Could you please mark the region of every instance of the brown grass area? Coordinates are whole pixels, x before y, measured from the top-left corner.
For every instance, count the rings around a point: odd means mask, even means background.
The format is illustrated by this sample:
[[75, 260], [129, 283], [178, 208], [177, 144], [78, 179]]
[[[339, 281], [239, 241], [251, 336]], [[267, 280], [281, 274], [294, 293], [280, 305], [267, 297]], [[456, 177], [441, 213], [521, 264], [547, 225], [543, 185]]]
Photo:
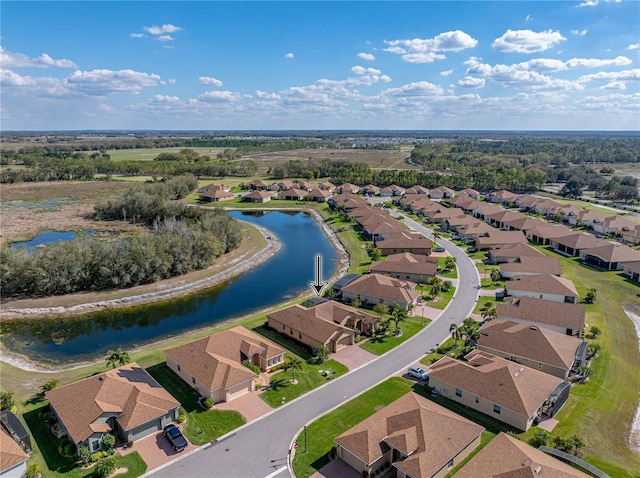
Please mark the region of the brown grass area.
[[0, 188], [0, 197], [2, 202], [21, 200], [24, 201], [39, 201], [56, 198], [66, 198], [70, 200], [85, 201], [90, 200], [95, 201], [113, 195], [123, 194], [128, 190], [134, 187], [144, 187], [142, 185], [115, 181], [53, 181], [51, 182], [25, 183], [13, 184], [3, 184]]

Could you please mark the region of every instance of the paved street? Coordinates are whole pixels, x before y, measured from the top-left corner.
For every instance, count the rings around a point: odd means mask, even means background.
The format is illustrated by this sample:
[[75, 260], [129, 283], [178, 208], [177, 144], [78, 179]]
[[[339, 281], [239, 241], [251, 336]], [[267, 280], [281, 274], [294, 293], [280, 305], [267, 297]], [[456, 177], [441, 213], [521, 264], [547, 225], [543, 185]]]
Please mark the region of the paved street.
[[[454, 299], [438, 318], [413, 338], [364, 366], [325, 385], [275, 410], [270, 414], [237, 430], [230, 436], [153, 473], [154, 478], [186, 478], [202, 476], [228, 478], [263, 478], [269, 476], [287, 476], [288, 472], [281, 468], [287, 465], [287, 455], [292, 439], [304, 425], [391, 376], [424, 356], [429, 350], [449, 337], [449, 327], [452, 322], [461, 323], [473, 309], [478, 296], [479, 278], [475, 265], [465, 253], [445, 239], [437, 240], [452, 256], [456, 257], [460, 284]], [[405, 222], [415, 230], [431, 237], [431, 231], [411, 219], [403, 218]]]

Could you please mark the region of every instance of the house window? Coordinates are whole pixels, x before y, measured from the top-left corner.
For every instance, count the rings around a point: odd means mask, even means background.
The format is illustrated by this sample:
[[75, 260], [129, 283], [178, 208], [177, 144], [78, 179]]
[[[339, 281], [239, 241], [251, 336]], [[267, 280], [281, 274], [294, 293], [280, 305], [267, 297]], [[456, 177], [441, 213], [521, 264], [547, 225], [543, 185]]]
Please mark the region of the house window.
[[196, 380], [195, 377], [192, 377], [192, 383], [195, 384], [196, 384]]
[[181, 369], [181, 367], [178, 363], [177, 365], [177, 370], [180, 371]]
[[293, 335], [293, 329], [290, 329], [290, 335]]
[[299, 339], [302, 339], [302, 335], [300, 331], [299, 334]]
[[91, 445], [91, 449], [92, 451], [96, 451], [100, 450], [100, 441], [98, 440], [92, 440]]
[[452, 458], [447, 464], [447, 469], [451, 469], [454, 465], [454, 461]]
[[476, 396], [475, 399], [475, 403], [479, 403], [479, 397]]
[[542, 369], [543, 365], [542, 363], [538, 363], [538, 369]]
[[499, 414], [501, 413], [501, 407], [499, 405], [495, 405], [494, 403], [493, 409], [494, 413]]
[[456, 387], [455, 394], [458, 397], [462, 397], [462, 390], [457, 388]]
[[285, 324], [282, 324], [282, 325], [283, 330], [287, 329], [286, 328]]

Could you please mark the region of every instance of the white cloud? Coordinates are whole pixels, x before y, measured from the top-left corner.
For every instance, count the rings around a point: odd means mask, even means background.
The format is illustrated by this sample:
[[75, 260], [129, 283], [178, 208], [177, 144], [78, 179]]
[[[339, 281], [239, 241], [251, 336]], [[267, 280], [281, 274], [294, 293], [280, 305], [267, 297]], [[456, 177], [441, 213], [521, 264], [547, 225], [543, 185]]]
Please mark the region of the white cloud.
[[588, 0], [584, 2], [579, 4], [578, 7], [594, 7], [598, 5], [598, 0]]
[[640, 49], [640, 43], [636, 43], [634, 44], [630, 44], [627, 48], [627, 50], [633, 50]]
[[270, 100], [278, 100], [282, 98], [277, 94], [275, 93], [270, 93], [260, 90], [256, 90], [255, 94], [257, 98], [261, 99]]
[[366, 61], [373, 61], [377, 58], [372, 54], [363, 52], [361, 52], [357, 54], [358, 57]]
[[178, 96], [174, 96], [156, 94], [151, 98], [157, 102], [166, 103], [176, 103], [180, 101]]
[[145, 38], [146, 36], [142, 33], [131, 33], [128, 35], [132, 38]]
[[117, 110], [113, 107], [109, 105], [105, 104], [99, 104], [97, 107], [97, 109], [101, 112], [111, 114], [113, 114], [117, 112]]
[[284, 57], [290, 59], [294, 58], [294, 54], [291, 52], [290, 52], [286, 54], [285, 53]]
[[531, 30], [507, 30], [501, 37], [496, 39], [492, 44], [493, 49], [498, 51], [514, 53], [532, 53], [546, 50], [554, 46], [558, 43], [567, 40], [557, 31], [548, 30], [540, 32], [535, 32]]
[[168, 83], [172, 85], [176, 84], [176, 79], [174, 78], [170, 78], [169, 80], [168, 78]]
[[236, 101], [242, 96], [237, 93], [229, 91], [210, 91], [202, 94], [198, 96], [198, 100], [203, 102], [216, 103], [228, 103]]
[[584, 30], [572, 30], [571, 32], [572, 34], [577, 36], [581, 36], [581, 37], [586, 35], [588, 31], [587, 29], [582, 29]]
[[476, 78], [468, 76], [463, 77], [465, 78], [460, 79], [457, 83], [458, 86], [466, 88], [481, 88], [485, 86], [485, 79], [480, 78]]
[[605, 81], [609, 82], [620, 81], [640, 81], [640, 69], [632, 69], [630, 70], [626, 70], [615, 72], [601, 72], [593, 74], [585, 75], [578, 78], [578, 81], [582, 82], [597, 81]]
[[202, 85], [219, 87], [223, 86], [223, 82], [221, 80], [211, 77], [202, 76], [198, 78], [199, 81]]
[[158, 74], [140, 72], [128, 69], [115, 71], [104, 69], [96, 69], [98, 70], [84, 71], [76, 70], [64, 80], [65, 86], [73, 91], [78, 92], [91, 96], [101, 96], [114, 93], [122, 93], [139, 94], [143, 88], [155, 86], [160, 82], [161, 78]]
[[385, 43], [390, 46], [383, 51], [402, 55], [403, 60], [410, 63], [429, 63], [447, 58], [442, 52], [452, 51], [455, 52], [474, 47], [477, 45], [478, 41], [463, 31], [457, 30], [442, 33], [430, 39], [421, 39], [419, 38], [403, 40], [385, 40]]
[[169, 33], [174, 33], [182, 30], [181, 27], [170, 24], [163, 24], [162, 26], [158, 26], [154, 25], [150, 27], [143, 27], [143, 30], [148, 33], [157, 36]]
[[380, 95], [395, 97], [421, 97], [438, 95], [442, 95], [445, 91], [439, 86], [425, 81], [421, 81], [408, 84], [398, 88], [390, 88], [382, 91]]
[[163, 35], [159, 35], [156, 39], [161, 42], [172, 41], [175, 39], [170, 35], [166, 34]]
[[79, 68], [73, 61], [65, 59], [54, 59], [44, 52], [39, 57], [31, 58], [24, 54], [20, 53], [13, 53], [6, 50], [0, 45], [0, 64], [4, 68], [17, 68], [24, 67], [47, 68], [51, 67], [64, 68]]
[[365, 68], [361, 66], [355, 66], [351, 68], [352, 72], [358, 75], [379, 75], [381, 74], [381, 70], [376, 69], [372, 68]]
[[525, 19], [525, 22], [533, 21], [533, 17], [531, 15], [527, 15]]
[[454, 70], [452, 69], [440, 72], [439, 76], [440, 75], [442, 77], [446, 77], [452, 74]]
[[613, 81], [611, 82], [606, 84], [601, 87], [603, 89], [614, 89], [625, 90], [626, 88], [626, 83], [622, 81]]

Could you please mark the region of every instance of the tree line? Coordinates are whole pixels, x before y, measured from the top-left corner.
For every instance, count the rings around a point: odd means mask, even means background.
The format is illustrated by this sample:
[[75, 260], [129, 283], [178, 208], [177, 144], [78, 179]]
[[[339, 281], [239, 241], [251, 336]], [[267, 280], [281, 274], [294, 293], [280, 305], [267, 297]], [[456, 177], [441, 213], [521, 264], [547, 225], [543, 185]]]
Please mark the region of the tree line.
[[126, 238], [104, 240], [88, 236], [34, 250], [4, 246], [0, 251], [0, 278], [4, 297], [26, 296], [31, 297], [65, 294], [82, 291], [125, 288], [158, 281], [210, 266], [217, 257], [237, 247], [242, 238], [239, 224], [222, 211], [188, 207], [180, 203], [171, 202], [166, 199], [183, 197], [195, 178], [177, 178], [142, 191], [130, 191], [120, 198], [115, 198], [96, 206], [96, 218], [103, 220], [123, 220], [148, 226], [149, 232]]

